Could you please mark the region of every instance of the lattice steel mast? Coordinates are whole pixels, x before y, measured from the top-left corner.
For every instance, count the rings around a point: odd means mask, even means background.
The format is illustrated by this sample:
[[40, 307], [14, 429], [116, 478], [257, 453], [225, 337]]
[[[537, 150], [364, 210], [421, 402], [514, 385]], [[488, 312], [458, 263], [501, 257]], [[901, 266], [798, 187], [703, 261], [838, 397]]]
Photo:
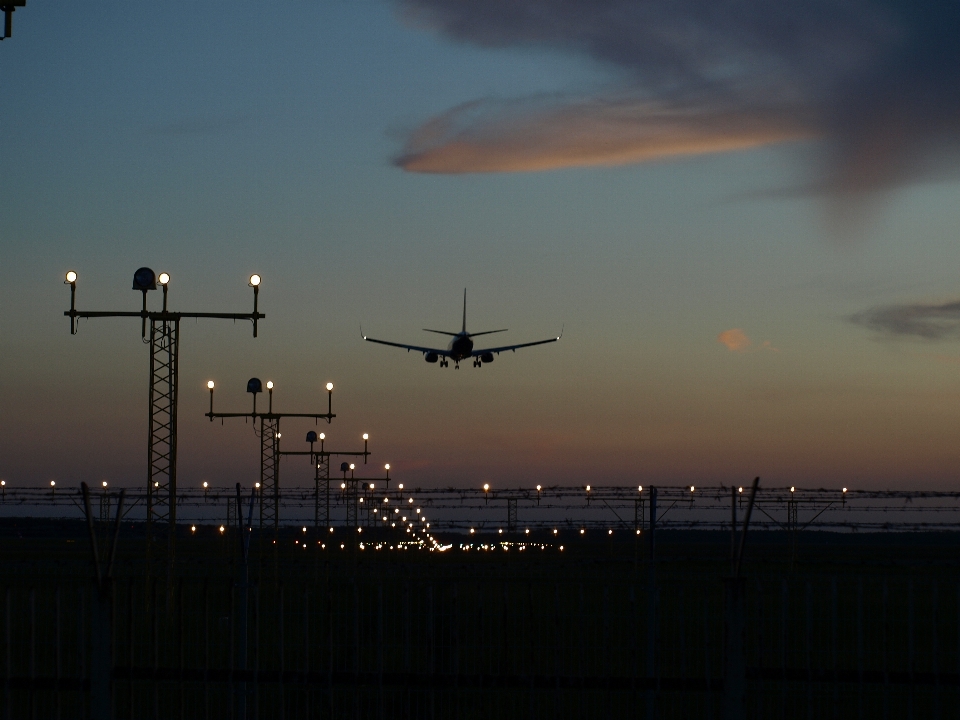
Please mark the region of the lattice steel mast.
[[[147, 458], [147, 521], [148, 543], [156, 542], [155, 524], [165, 524], [167, 528], [168, 565], [172, 567], [175, 556], [175, 534], [177, 499], [177, 425], [179, 327], [181, 318], [202, 318], [248, 320], [253, 322], [253, 336], [257, 338], [258, 320], [265, 317], [258, 309], [258, 295], [261, 278], [256, 274], [250, 276], [248, 284], [254, 291], [253, 313], [221, 313], [175, 312], [169, 310], [167, 299], [170, 275], [164, 272], [157, 275], [150, 268], [142, 267], [135, 272], [132, 289], [142, 293], [142, 307], [140, 311], [80, 311], [75, 308], [77, 272], [67, 272], [65, 279], [71, 290], [71, 307], [63, 313], [71, 320], [71, 334], [76, 334], [79, 318], [136, 317], [141, 319], [142, 340], [150, 345], [149, 406]], [[161, 311], [150, 311], [147, 307], [147, 293], [156, 289], [158, 284], [162, 287], [163, 305]], [[151, 326], [147, 335], [147, 321]]]

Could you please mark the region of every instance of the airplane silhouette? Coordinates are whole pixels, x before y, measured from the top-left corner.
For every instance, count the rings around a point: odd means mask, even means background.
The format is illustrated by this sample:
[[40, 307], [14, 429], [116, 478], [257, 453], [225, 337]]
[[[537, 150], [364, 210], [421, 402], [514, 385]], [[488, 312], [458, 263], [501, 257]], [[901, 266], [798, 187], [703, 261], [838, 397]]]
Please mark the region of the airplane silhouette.
[[485, 363], [493, 363], [494, 355], [507, 351], [515, 351], [520, 348], [550, 343], [560, 340], [563, 335], [543, 340], [513, 345], [481, 349], [474, 349], [473, 337], [495, 333], [505, 332], [506, 329], [469, 333], [466, 329], [466, 288], [464, 292], [463, 321], [461, 332], [455, 332], [425, 329], [424, 331], [450, 336], [453, 338], [446, 349], [433, 348], [392, 342], [371, 338], [364, 335], [361, 326], [361, 337], [366, 341], [402, 348], [408, 351], [413, 350], [423, 353], [425, 361], [429, 363], [438, 363], [442, 367], [447, 367], [450, 359], [454, 361], [456, 370], [459, 368], [459, 362], [472, 357], [474, 367], [480, 367]]

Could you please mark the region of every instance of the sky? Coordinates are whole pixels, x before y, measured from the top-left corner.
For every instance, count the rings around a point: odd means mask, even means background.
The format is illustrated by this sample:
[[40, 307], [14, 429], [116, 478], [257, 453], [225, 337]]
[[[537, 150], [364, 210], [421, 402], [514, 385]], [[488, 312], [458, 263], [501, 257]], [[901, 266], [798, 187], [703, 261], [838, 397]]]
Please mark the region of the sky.
[[[139, 488], [145, 480], [148, 356], [136, 319], [87, 320], [70, 336], [65, 271], [78, 272], [77, 305], [84, 310], [137, 310], [131, 275], [140, 265], [171, 273], [170, 307], [185, 312], [249, 312], [248, 275], [262, 274], [259, 338], [245, 322], [185, 321], [181, 328], [179, 484], [249, 485], [259, 476], [259, 444], [249, 423], [208, 423], [206, 380], [217, 382], [217, 411], [245, 411], [249, 376], [274, 381], [277, 411], [324, 412], [326, 381], [335, 382], [333, 424], [322, 428], [332, 449], [359, 450], [363, 431], [371, 435], [370, 477], [389, 461], [393, 477], [412, 486], [661, 485], [740, 483], [758, 474], [769, 487], [950, 488], [960, 461], [956, 432], [960, 386], [960, 265], [957, 142], [960, 138], [960, 12], [946, 2], [746, 2], [583, 0], [291, 0], [285, 2], [55, 3], [33, 0], [15, 13], [13, 36], [0, 50], [0, 476], [11, 486], [74, 485], [84, 480]], [[419, 345], [437, 340], [421, 328], [459, 330], [465, 287], [468, 330], [510, 329], [496, 340], [522, 342], [563, 334], [560, 342], [500, 356], [481, 368], [427, 365], [419, 354], [363, 342], [360, 334]], [[305, 460], [284, 459], [281, 485], [307, 484], [312, 474]], [[284, 449], [299, 449], [311, 423], [289, 420], [282, 425]]]

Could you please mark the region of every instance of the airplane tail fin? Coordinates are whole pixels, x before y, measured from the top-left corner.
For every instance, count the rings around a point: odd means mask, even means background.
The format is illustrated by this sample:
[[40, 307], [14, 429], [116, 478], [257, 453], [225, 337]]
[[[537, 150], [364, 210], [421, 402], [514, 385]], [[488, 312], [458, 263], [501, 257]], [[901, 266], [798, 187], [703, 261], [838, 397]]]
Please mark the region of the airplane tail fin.
[[464, 294], [463, 317], [462, 332], [466, 334], [466, 289], [465, 287]]

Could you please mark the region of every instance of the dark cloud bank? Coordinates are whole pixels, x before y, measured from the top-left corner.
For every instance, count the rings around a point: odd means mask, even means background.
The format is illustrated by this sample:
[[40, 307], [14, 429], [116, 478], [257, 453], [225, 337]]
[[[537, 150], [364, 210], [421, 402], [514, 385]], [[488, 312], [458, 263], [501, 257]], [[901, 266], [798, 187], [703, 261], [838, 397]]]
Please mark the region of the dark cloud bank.
[[898, 304], [874, 307], [852, 316], [850, 320], [855, 323], [892, 337], [915, 337], [930, 340], [955, 339], [960, 338], [960, 300], [937, 304]]
[[395, 164], [410, 171], [445, 173], [539, 170], [559, 167], [620, 164], [661, 157], [721, 151], [807, 138], [819, 138], [829, 160], [821, 180], [826, 189], [846, 194], [886, 188], [932, 170], [952, 172], [960, 138], [960, 2], [913, 0], [435, 0], [396, 0], [403, 16], [411, 22], [463, 43], [484, 47], [533, 47], [585, 56], [615, 68], [621, 85], [587, 97], [542, 97], [506, 101], [476, 100], [431, 119], [411, 134]]

